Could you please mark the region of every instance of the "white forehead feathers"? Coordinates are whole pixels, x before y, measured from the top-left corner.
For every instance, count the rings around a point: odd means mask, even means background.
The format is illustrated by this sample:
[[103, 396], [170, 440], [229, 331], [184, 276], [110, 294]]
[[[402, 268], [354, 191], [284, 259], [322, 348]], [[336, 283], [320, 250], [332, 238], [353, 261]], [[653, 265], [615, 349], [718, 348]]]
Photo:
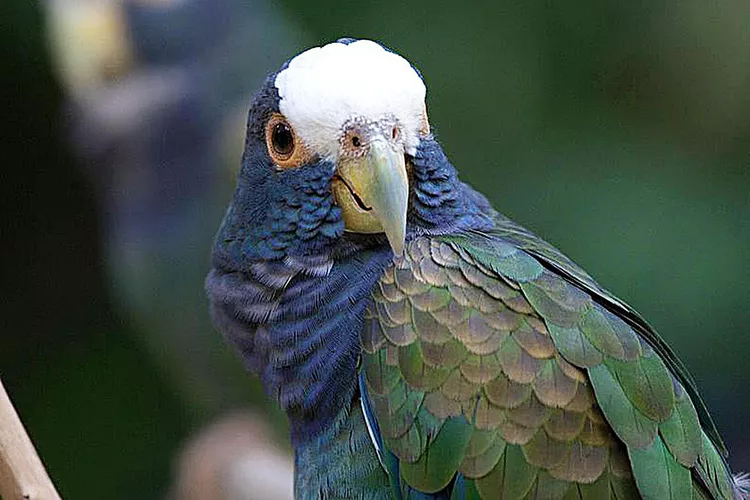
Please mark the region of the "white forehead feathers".
[[356, 116], [375, 121], [385, 118], [394, 118], [401, 124], [404, 143], [408, 153], [413, 154], [419, 142], [419, 131], [422, 127], [426, 88], [420, 77], [407, 60], [370, 40], [360, 40], [349, 44], [335, 43], [310, 49], [293, 58], [287, 67], [277, 75], [275, 82], [280, 98], [280, 111], [289, 121], [302, 141], [314, 152], [329, 158], [335, 157], [339, 149], [339, 137], [344, 123]]

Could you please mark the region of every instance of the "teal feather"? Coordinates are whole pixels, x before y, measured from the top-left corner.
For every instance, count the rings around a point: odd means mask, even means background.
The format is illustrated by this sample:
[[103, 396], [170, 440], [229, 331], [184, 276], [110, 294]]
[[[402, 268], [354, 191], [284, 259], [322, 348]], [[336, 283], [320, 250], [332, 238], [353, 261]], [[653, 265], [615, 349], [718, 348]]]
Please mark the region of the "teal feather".
[[682, 387], [676, 384], [676, 404], [672, 416], [660, 425], [660, 433], [671, 454], [682, 464], [687, 467], [694, 467], [702, 449], [702, 434], [696, 410]]
[[463, 416], [447, 419], [438, 433], [430, 440], [428, 452], [424, 453], [415, 463], [401, 462], [401, 475], [408, 484], [421, 491], [428, 493], [438, 492], [446, 487], [454, 477], [463, 458], [463, 454], [471, 436], [472, 428]]
[[699, 456], [696, 466], [693, 470], [694, 474], [703, 487], [707, 490], [712, 497], [718, 499], [724, 499], [728, 500], [734, 498], [734, 496], [731, 485], [733, 482], [728, 472], [725, 460], [719, 454], [706, 433], [702, 431], [701, 435], [702, 443], [702, 450]]
[[629, 400], [622, 387], [610, 370], [606, 365], [601, 364], [588, 370], [589, 376], [597, 396], [597, 400], [615, 433], [627, 446], [635, 448], [643, 448], [648, 446], [653, 442], [658, 430], [657, 423], [642, 414]]
[[556, 347], [564, 358], [574, 365], [582, 367], [591, 367], [599, 365], [604, 359], [602, 354], [590, 341], [577, 326], [569, 327], [562, 327], [552, 322], [548, 322], [548, 328]]
[[[297, 448], [295, 455], [295, 498], [303, 498], [302, 492], [317, 491], [322, 498], [335, 499], [345, 499], [361, 497], [361, 491], [367, 491], [367, 498], [385, 500], [392, 498], [391, 489], [387, 474], [381, 466], [367, 430], [361, 406], [352, 406], [351, 412], [342, 411], [335, 424], [323, 434], [305, 446]], [[351, 460], [354, 455], [358, 460]]]
[[649, 356], [643, 356], [631, 361], [622, 361], [610, 358], [606, 360], [605, 364], [622, 388], [629, 400], [642, 414], [651, 419], [658, 422], [666, 420], [672, 415], [675, 401], [672, 380], [664, 364], [657, 356], [653, 354]]
[[494, 470], [488, 475], [476, 480], [477, 488], [484, 499], [494, 498], [498, 497], [505, 499], [523, 499], [531, 490], [537, 477], [538, 469], [527, 462], [520, 447], [516, 445], [508, 445]]
[[611, 314], [598, 308], [589, 308], [584, 315], [580, 325], [580, 329], [589, 341], [601, 352], [607, 356], [626, 361], [637, 359], [641, 354], [640, 344], [634, 332]]
[[458, 474], [455, 480], [452, 490], [450, 500], [483, 500], [477, 488], [474, 480], [468, 479], [462, 474]]
[[657, 436], [649, 446], [640, 449], [632, 447], [627, 448], [638, 490], [645, 500], [679, 500], [686, 499], [692, 496], [692, 483], [690, 470], [679, 464], [665, 446], [660, 436]]

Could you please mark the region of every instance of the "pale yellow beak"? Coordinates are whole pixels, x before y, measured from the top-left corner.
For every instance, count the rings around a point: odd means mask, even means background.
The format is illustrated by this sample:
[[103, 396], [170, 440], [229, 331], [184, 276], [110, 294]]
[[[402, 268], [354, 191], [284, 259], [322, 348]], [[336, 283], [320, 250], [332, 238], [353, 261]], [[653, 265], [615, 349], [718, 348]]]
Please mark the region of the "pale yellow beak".
[[342, 158], [337, 168], [337, 176], [333, 184], [333, 192], [337, 203], [341, 208], [346, 231], [362, 233], [375, 233], [384, 232], [395, 255], [400, 256], [404, 249], [409, 190], [408, 180], [403, 149], [388, 142], [383, 138], [378, 136], [370, 141], [368, 151], [362, 157]]

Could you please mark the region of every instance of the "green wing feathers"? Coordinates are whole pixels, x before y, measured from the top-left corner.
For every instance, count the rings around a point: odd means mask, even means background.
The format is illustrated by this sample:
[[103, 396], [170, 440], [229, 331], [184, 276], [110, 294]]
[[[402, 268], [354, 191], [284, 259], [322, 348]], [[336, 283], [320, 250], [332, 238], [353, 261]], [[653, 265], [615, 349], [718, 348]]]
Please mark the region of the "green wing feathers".
[[413, 239], [402, 257], [382, 276], [366, 314], [362, 337], [364, 380], [385, 447], [400, 461], [397, 483], [429, 494], [452, 488], [453, 498], [628, 499], [732, 498], [732, 483], [725, 464], [710, 438], [702, 431], [698, 415], [682, 381], [672, 373], [658, 353], [623, 320], [597, 303], [585, 288], [575, 286], [516, 246], [497, 238], [470, 236]]

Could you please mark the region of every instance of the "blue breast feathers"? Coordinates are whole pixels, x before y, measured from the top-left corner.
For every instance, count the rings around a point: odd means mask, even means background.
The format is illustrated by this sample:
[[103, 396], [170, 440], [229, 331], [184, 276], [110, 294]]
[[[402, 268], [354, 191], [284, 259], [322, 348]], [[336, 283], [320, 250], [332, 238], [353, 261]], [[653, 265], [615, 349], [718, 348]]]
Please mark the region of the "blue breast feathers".
[[243, 272], [223, 270], [217, 266], [207, 277], [207, 290], [211, 300], [211, 312], [217, 326], [239, 350], [248, 367], [260, 375], [266, 390], [288, 414], [292, 430], [292, 439], [295, 444], [305, 442], [333, 423], [338, 413], [352, 404], [357, 383], [356, 368], [360, 350], [359, 333], [362, 327], [362, 316], [371, 290], [391, 256], [390, 249], [363, 251], [335, 262], [324, 258], [286, 258], [276, 261], [259, 262]]

